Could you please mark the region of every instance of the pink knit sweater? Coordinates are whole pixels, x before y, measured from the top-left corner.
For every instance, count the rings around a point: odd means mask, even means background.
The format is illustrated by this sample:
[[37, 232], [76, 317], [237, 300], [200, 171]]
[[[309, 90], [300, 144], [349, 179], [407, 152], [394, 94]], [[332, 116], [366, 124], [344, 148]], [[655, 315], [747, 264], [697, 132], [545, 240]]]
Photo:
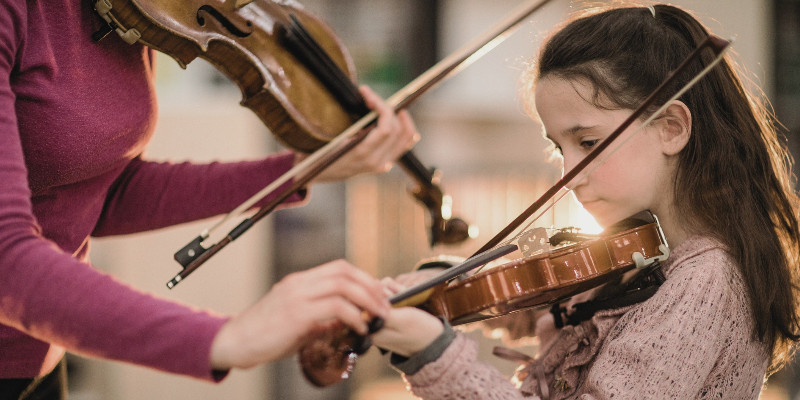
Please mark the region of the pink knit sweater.
[[492, 367], [476, 361], [476, 344], [460, 333], [439, 359], [426, 365], [416, 374], [404, 377], [413, 392], [424, 399], [514, 399], [531, 398], [554, 399], [574, 398], [587, 399], [696, 399], [758, 399], [769, 360], [766, 345], [752, 338], [752, 323], [744, 283], [732, 260], [716, 241], [703, 237], [694, 237], [677, 247], [663, 266], [667, 280], [653, 297], [637, 305], [599, 312], [590, 320], [558, 330], [541, 326], [543, 317], [538, 328], [543, 349], [537, 358], [523, 363], [517, 371], [512, 383]]
[[[0, 0], [0, 378], [20, 378], [37, 376], [50, 371], [68, 349], [87, 355], [120, 360], [208, 380], [215, 379], [208, 367], [212, 340], [226, 319], [142, 293], [98, 271], [87, 263], [90, 235], [114, 235], [149, 230], [227, 212], [291, 167], [294, 159], [290, 153], [254, 162], [197, 164], [148, 161], [141, 156], [153, 132], [155, 113], [151, 52], [139, 45], [129, 46], [113, 33], [97, 44], [89, 37], [101, 25], [88, 0]], [[164, 259], [165, 266], [178, 267], [170, 260]]]

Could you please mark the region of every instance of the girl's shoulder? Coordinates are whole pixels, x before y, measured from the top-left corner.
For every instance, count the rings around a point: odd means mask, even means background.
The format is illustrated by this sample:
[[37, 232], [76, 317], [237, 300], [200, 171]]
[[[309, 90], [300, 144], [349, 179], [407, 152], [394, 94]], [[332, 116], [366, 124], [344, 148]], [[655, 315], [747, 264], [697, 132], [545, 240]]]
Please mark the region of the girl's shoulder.
[[[604, 341], [592, 367], [590, 382], [600, 382], [599, 387], [606, 385], [632, 385], [642, 393], [663, 393], [663, 397], [676, 398], [752, 398], [751, 393], [758, 393], [769, 358], [766, 347], [752, 336], [753, 322], [744, 282], [733, 259], [722, 244], [712, 238], [696, 237], [676, 247], [664, 265], [666, 280], [652, 297], [626, 310], [604, 336]], [[604, 315], [599, 312], [596, 321]], [[683, 387], [674, 386], [679, 381]]]
[[745, 282], [735, 262], [722, 243], [710, 237], [698, 236], [691, 238], [675, 248], [670, 257], [664, 264], [666, 280], [654, 296], [643, 304], [644, 308], [659, 308], [661, 312], [686, 319], [711, 319], [723, 325], [737, 324], [742, 332], [747, 332], [752, 325], [749, 301]]
[[743, 280], [742, 279], [735, 262], [723, 244], [714, 238], [706, 236], [693, 236], [671, 251], [670, 257], [664, 263], [662, 267], [668, 281], [690, 277], [696, 280], [714, 280], [724, 278], [732, 283]]

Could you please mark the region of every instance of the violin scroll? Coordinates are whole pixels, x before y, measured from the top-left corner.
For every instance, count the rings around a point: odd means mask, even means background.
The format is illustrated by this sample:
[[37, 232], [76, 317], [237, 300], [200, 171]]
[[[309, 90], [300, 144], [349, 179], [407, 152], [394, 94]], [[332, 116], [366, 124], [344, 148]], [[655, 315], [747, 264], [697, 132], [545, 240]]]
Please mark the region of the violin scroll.
[[[332, 385], [349, 378], [355, 366], [358, 356], [364, 354], [371, 346], [371, 341], [368, 336], [360, 336], [337, 321], [334, 326], [316, 331], [308, 337], [307, 344], [300, 349], [298, 355], [303, 373], [309, 382], [319, 387], [324, 387]], [[372, 318], [368, 325], [370, 335], [383, 327], [383, 320], [379, 318]]]
[[307, 380], [317, 387], [324, 387], [332, 385], [349, 378], [355, 366], [358, 355], [364, 353], [369, 347], [368, 338], [358, 336], [344, 326], [339, 326], [317, 332], [310, 336], [306, 345], [301, 348], [298, 354], [302, 370]]
[[[428, 171], [420, 164], [416, 169], [408, 168], [408, 172], [414, 177], [418, 184], [411, 192], [414, 197], [428, 209], [430, 218], [429, 222], [430, 232], [429, 240], [431, 248], [438, 244], [452, 245], [461, 243], [467, 239], [475, 237], [477, 233], [476, 228], [471, 226], [461, 218], [452, 217], [452, 200], [450, 196], [444, 194], [438, 184], [440, 179], [438, 171]], [[400, 164], [405, 167], [409, 163], [414, 164], [413, 160]], [[406, 161], [404, 156], [400, 161]]]

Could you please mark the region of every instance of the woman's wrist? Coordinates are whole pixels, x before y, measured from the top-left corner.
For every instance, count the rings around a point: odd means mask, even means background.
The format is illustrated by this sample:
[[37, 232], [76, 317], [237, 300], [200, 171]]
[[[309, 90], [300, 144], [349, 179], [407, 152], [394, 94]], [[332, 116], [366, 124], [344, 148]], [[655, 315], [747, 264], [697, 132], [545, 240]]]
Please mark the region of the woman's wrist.
[[243, 339], [239, 338], [233, 325], [234, 321], [230, 319], [222, 325], [212, 341], [210, 352], [210, 366], [213, 371], [225, 371], [239, 367], [243, 367], [242, 362], [243, 358], [241, 353], [244, 351], [241, 345]]
[[232, 360], [230, 356], [232, 352], [231, 342], [228, 338], [227, 329], [229, 322], [226, 322], [220, 329], [217, 334], [213, 339], [210, 351], [210, 366], [212, 370], [226, 370], [232, 368], [233, 364]]

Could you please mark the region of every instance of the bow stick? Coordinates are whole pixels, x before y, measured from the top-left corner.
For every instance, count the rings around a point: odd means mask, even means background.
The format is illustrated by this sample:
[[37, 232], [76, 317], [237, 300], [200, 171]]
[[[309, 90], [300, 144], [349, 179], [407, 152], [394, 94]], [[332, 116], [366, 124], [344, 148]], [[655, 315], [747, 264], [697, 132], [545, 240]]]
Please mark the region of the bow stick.
[[[322, 171], [365, 138], [368, 133], [368, 128], [377, 121], [376, 111], [371, 111], [325, 145], [310, 155], [280, 177], [229, 213], [218, 223], [206, 230], [176, 253], [174, 258], [185, 268], [165, 285], [171, 289], [214, 255], [275, 209], [283, 201], [302, 188]], [[406, 108], [424, 93], [481, 57], [507, 38], [523, 20], [551, 0], [532, 0], [522, 5], [502, 22], [491, 28], [483, 35], [474, 40], [436, 64], [385, 101], [396, 111]], [[275, 197], [262, 207], [252, 216], [243, 220], [218, 242], [208, 248], [202, 247], [202, 242], [209, 237], [211, 233], [225, 223], [247, 211], [262, 199], [290, 181], [289, 187]]]

